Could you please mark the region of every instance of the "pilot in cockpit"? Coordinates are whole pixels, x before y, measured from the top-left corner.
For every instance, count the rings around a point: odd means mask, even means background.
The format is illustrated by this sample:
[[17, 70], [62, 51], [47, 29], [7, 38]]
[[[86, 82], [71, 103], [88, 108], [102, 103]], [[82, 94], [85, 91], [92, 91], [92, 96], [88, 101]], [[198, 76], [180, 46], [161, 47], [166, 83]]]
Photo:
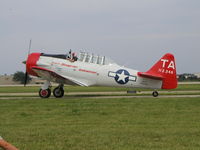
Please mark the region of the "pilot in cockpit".
[[78, 59], [77, 54], [76, 53], [72, 53], [72, 59], [73, 61], [77, 61]]
[[65, 58], [71, 62], [77, 61], [78, 58], [76, 53], [74, 52], [72, 53], [71, 49], [67, 55], [67, 58]]

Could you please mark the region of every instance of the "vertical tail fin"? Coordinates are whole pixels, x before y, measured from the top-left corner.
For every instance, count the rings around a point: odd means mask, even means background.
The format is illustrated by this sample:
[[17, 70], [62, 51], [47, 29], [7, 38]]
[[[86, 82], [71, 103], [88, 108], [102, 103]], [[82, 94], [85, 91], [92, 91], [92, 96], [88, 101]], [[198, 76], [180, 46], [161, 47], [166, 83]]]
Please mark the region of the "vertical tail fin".
[[173, 55], [169, 53], [167, 53], [150, 69], [147, 72], [143, 73], [139, 72], [141, 73], [138, 74], [144, 77], [156, 79], [159, 79], [163, 81], [162, 84], [162, 89], [173, 89], [177, 87], [177, 81], [176, 68], [175, 59]]

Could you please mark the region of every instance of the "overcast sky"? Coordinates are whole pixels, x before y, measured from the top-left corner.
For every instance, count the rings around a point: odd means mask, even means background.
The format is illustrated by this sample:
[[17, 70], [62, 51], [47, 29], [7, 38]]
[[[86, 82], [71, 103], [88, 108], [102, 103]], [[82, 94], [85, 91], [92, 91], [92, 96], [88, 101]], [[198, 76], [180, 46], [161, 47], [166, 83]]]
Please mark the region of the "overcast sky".
[[21, 62], [27, 58], [29, 40], [32, 39], [32, 52], [59, 53], [66, 53], [70, 49], [77, 51], [83, 50], [89, 52], [107, 56], [113, 59], [119, 64], [142, 71], [146, 71], [163, 55], [169, 52], [174, 54], [176, 58], [177, 68], [178, 73], [192, 72], [190, 73], [200, 72], [200, 0], [0, 0], [0, 74], [10, 74], [19, 71], [24, 71], [25, 67]]

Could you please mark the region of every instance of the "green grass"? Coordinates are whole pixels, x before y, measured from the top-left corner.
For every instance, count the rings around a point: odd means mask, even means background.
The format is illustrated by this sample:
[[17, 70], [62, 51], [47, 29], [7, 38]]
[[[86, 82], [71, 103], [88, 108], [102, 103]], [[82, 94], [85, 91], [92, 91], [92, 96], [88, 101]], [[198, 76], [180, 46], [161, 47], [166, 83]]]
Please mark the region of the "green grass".
[[[106, 87], [89, 87], [73, 86], [65, 86], [65, 91], [70, 92], [95, 92], [99, 91], [97, 92], [112, 91], [126, 91], [129, 89], [127, 88], [122, 88]], [[28, 87], [0, 87], [0, 93], [31, 93], [38, 92], [40, 88], [39, 86], [30, 86], [32, 87], [26, 86]]]
[[182, 85], [178, 85], [177, 89], [174, 90], [200, 90], [200, 84], [180, 84]]
[[80, 99], [76, 98], [60, 99], [27, 99], [25, 98], [21, 100], [0, 100], [0, 135], [13, 144], [22, 150], [100, 150], [145, 150], [158, 150], [162, 149], [167, 150], [175, 149], [178, 150], [199, 149], [200, 145], [200, 98], [151, 98], [119, 99]]
[[[122, 88], [106, 87], [89, 87], [73, 86], [65, 86], [65, 91], [70, 92], [98, 92], [115, 91], [121, 91], [134, 90], [145, 91], [149, 89], [138, 89]], [[38, 92], [40, 87], [38, 86], [34, 87], [30, 87], [28, 86], [26, 87], [0, 87], [0, 93], [36, 93]], [[178, 85], [178, 88], [173, 90], [179, 91], [186, 90], [200, 90], [200, 84], [180, 84], [182, 85]]]

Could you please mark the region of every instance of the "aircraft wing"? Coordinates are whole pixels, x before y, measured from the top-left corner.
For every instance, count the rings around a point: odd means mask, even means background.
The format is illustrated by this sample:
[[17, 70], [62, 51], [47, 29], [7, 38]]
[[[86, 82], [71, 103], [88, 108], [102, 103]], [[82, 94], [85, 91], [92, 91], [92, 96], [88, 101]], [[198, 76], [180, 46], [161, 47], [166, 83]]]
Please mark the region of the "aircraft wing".
[[138, 75], [142, 77], [153, 79], [159, 80], [163, 80], [164, 78], [164, 77], [158, 74], [151, 73], [147, 72], [138, 72]]
[[32, 67], [33, 71], [37, 73], [39, 77], [41, 77], [47, 80], [53, 81], [54, 82], [66, 84], [71, 85], [77, 85], [84, 86], [88, 86], [88, 85], [82, 82], [72, 78], [71, 77], [63, 76], [55, 72], [48, 69], [36, 66], [34, 66]]

